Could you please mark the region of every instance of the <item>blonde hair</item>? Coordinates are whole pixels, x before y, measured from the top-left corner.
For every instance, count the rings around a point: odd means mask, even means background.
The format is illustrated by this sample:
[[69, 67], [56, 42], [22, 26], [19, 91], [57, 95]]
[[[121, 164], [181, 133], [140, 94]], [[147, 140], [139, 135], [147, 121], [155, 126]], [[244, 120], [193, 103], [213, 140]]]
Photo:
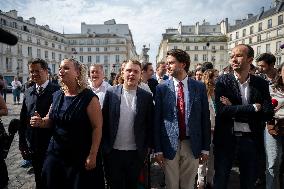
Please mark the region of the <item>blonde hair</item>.
[[208, 98], [209, 96], [213, 96], [214, 94], [215, 86], [215, 82], [213, 78], [214, 78], [215, 74], [218, 71], [215, 69], [210, 69], [206, 70], [203, 74], [202, 80], [204, 83], [206, 87], [207, 93]]
[[[62, 62], [72, 62], [76, 70], [79, 72], [78, 77], [75, 78], [77, 85], [77, 89], [78, 93], [82, 92], [84, 89], [88, 88], [87, 76], [87, 72], [88, 70], [86, 66], [75, 59], [73, 58], [65, 58], [67, 59], [63, 59]], [[61, 79], [59, 79], [59, 84], [61, 85], [61, 89], [63, 92], [67, 92], [68, 90], [68, 89], [67, 85], [63, 83]]]

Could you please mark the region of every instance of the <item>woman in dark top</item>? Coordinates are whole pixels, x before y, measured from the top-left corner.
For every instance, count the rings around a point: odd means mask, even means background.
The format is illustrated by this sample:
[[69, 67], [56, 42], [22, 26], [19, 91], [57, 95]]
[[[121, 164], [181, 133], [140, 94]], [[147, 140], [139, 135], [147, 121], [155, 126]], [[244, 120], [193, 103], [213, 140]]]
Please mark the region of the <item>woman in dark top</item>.
[[36, 113], [31, 119], [31, 125], [35, 127], [54, 127], [54, 133], [49, 145], [42, 173], [44, 187], [48, 189], [65, 188], [71, 189], [88, 188], [104, 188], [104, 182], [99, 147], [101, 139], [102, 125], [102, 116], [99, 102], [97, 97], [91, 90], [87, 88], [87, 84], [86, 75], [87, 71], [84, 65], [73, 59], [64, 59], [61, 63], [59, 70], [59, 77], [62, 88], [53, 94], [53, 103], [47, 116], [43, 119]]

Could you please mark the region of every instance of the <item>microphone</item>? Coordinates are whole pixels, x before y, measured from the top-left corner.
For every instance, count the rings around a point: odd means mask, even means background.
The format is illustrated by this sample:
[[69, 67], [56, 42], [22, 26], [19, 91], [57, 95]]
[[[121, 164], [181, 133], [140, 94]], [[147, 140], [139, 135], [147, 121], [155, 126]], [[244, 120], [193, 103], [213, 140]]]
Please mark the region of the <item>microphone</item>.
[[8, 45], [16, 45], [18, 41], [18, 38], [14, 35], [8, 32], [1, 28], [0, 29], [0, 42], [4, 43]]
[[276, 108], [278, 105], [278, 101], [276, 99], [272, 98], [272, 100], [271, 100], [273, 108]]

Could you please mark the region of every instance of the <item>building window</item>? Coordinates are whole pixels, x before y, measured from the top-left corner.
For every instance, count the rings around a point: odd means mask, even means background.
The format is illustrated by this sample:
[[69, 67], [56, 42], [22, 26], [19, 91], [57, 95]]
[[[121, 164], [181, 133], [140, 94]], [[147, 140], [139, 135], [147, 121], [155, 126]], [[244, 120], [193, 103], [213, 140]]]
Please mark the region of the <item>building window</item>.
[[203, 61], [207, 61], [207, 55], [205, 54], [203, 54]]
[[228, 40], [232, 41], [232, 35], [231, 33], [229, 38], [231, 38]]
[[104, 47], [104, 51], [108, 51], [108, 48], [106, 47]]
[[203, 50], [207, 50], [207, 46], [203, 46]]
[[246, 35], [246, 29], [243, 29], [242, 36], [245, 37]]
[[1, 25], [6, 25], [7, 24], [5, 19], [2, 19], [1, 17]]
[[17, 23], [15, 22], [13, 22], [12, 25], [13, 28], [17, 28]]
[[222, 44], [220, 47], [220, 50], [224, 50], [224, 46]]
[[276, 64], [278, 67], [281, 63], [281, 56], [277, 56], [276, 59]]
[[252, 42], [252, 37], [249, 37], [249, 44], [253, 43]]
[[55, 71], [56, 65], [54, 64], [52, 64], [52, 70], [51, 70], [54, 75]]
[[261, 54], [261, 46], [257, 46], [257, 55]]
[[266, 37], [268, 40], [271, 36], [271, 33], [269, 32], [266, 33]]
[[190, 50], [190, 46], [186, 46], [186, 51], [189, 51]]
[[58, 47], [61, 51], [61, 45], [58, 45]]
[[236, 32], [236, 39], [239, 39], [239, 32]]
[[280, 51], [281, 41], [277, 41], [279, 42], [276, 42], [276, 53]]
[[37, 45], [41, 45], [40, 39], [37, 39]]
[[115, 47], [115, 51], [119, 51], [119, 47]]
[[277, 36], [282, 35], [282, 30], [281, 29], [277, 29]]
[[257, 38], [257, 42], [260, 42], [261, 40], [261, 35], [258, 35]]
[[52, 48], [55, 48], [55, 44], [53, 42], [52, 44]]
[[198, 54], [195, 54], [194, 57], [194, 61], [198, 61]]
[[270, 29], [268, 28], [272, 28], [272, 19], [269, 19], [268, 22], [267, 28]]
[[270, 44], [266, 44], [266, 52], [268, 53], [272, 52], [270, 50]]
[[177, 46], [174, 46], [174, 49], [177, 49]]
[[251, 26], [250, 29], [250, 34], [253, 34], [254, 30], [254, 26]]
[[214, 46], [212, 46], [212, 50], [216, 50], [216, 47]]
[[108, 44], [108, 39], [104, 39], [104, 44]]
[[32, 47], [28, 47], [28, 56], [32, 56]]
[[41, 58], [41, 49], [37, 49], [37, 58]]
[[7, 72], [11, 72], [12, 70], [12, 59], [7, 57], [6, 58], [6, 68]]
[[48, 41], [45, 41], [45, 46], [48, 46]]
[[83, 56], [79, 56], [80, 63], [81, 61], [83, 64], [84, 60], [84, 57]]
[[100, 51], [99, 47], [96, 47], [96, 52], [99, 52]]
[[32, 40], [31, 36], [27, 36], [27, 40], [28, 42], [32, 42]]
[[279, 15], [278, 18], [278, 25], [284, 24], [283, 23], [283, 15]]
[[115, 62], [118, 63], [120, 62], [120, 56], [119, 55], [115, 55]]
[[59, 61], [63, 60], [62, 59], [62, 55], [61, 54], [57, 55], [59, 56]]
[[88, 63], [91, 63], [92, 61], [92, 57], [90, 56], [88, 56]]
[[80, 52], [83, 52], [83, 48], [81, 46], [79, 49]]
[[22, 55], [22, 45], [18, 45], [18, 54]]
[[47, 60], [48, 56], [48, 51], [45, 51], [45, 57]]
[[197, 50], [198, 50], [198, 46], [195, 46], [194, 49]]
[[95, 42], [96, 45], [100, 45], [100, 39], [96, 39]]
[[52, 59], [55, 60], [55, 52], [52, 52]]
[[100, 56], [96, 56], [96, 63], [100, 63]]
[[106, 54], [104, 57], [104, 63], [108, 63], [108, 56]]
[[88, 52], [91, 52], [91, 48], [88, 48]]
[[262, 23], [261, 21], [258, 25], [258, 31], [262, 31]]

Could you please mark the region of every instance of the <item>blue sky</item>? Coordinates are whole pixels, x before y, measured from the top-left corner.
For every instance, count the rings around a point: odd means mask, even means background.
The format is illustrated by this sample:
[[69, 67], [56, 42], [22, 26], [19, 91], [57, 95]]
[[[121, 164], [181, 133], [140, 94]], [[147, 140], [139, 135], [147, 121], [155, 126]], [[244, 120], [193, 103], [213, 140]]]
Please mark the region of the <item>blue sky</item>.
[[248, 13], [257, 14], [262, 6], [267, 10], [272, 4], [272, 0], [182, 0], [1, 0], [0, 9], [5, 12], [14, 9], [18, 10], [18, 15], [26, 19], [30, 17], [35, 17], [38, 25], [49, 25], [51, 29], [62, 33], [64, 27], [65, 33], [80, 33], [81, 22], [85, 22], [88, 24], [102, 24], [104, 21], [115, 18], [117, 23], [124, 24], [128, 24], [132, 32], [138, 54], [140, 54], [143, 44], [150, 45], [150, 49], [149, 53], [151, 62], [155, 62], [158, 47], [165, 29], [171, 27], [176, 28], [181, 20], [184, 25], [191, 25], [204, 20], [208, 21], [212, 24], [218, 23], [225, 18], [229, 18], [229, 22], [233, 23], [235, 19], [244, 19]]

